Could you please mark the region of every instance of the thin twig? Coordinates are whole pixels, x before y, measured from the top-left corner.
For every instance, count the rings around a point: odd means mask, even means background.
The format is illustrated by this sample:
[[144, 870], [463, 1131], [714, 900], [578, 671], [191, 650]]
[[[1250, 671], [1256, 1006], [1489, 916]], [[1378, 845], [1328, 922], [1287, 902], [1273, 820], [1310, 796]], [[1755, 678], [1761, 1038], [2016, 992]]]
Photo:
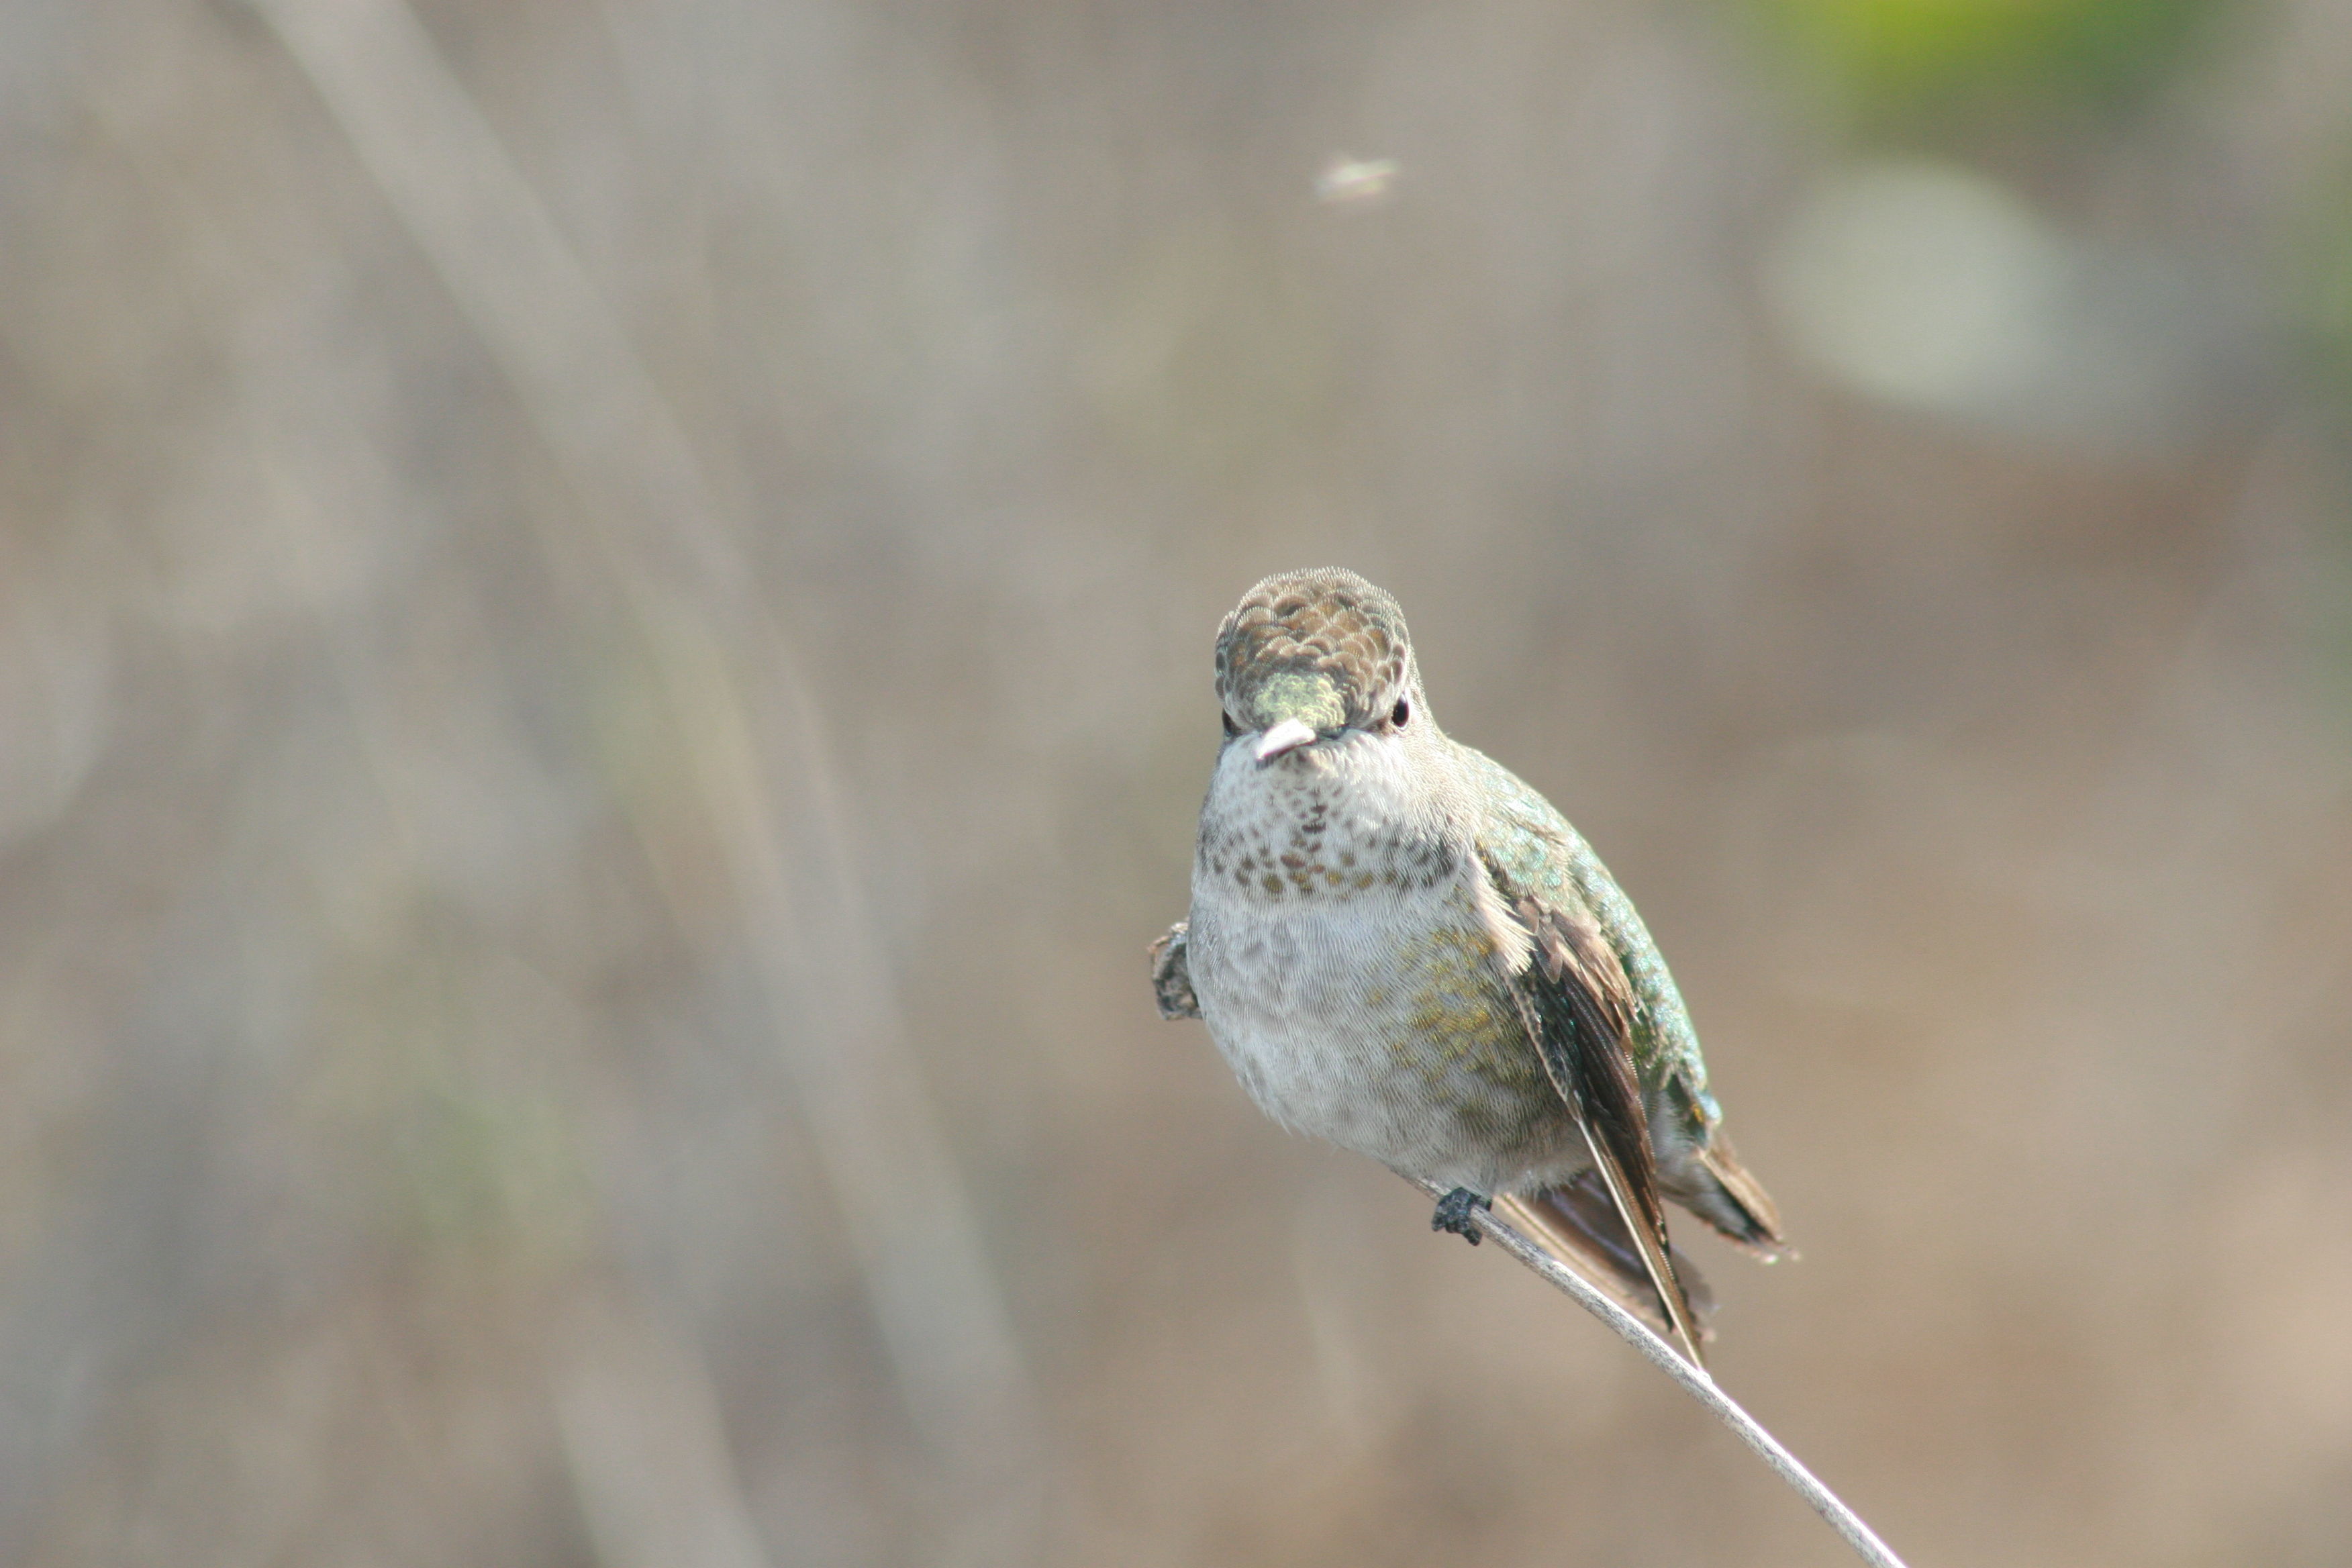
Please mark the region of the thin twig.
[[[1818, 1479], [1764, 1427], [1718, 1387], [1706, 1371], [1683, 1358], [1668, 1342], [1597, 1288], [1492, 1212], [1472, 1210], [1477, 1226], [1528, 1268], [1574, 1299], [1675, 1381], [1753, 1449], [1874, 1568], [1906, 1568], [1902, 1562], [1856, 1514]], [[1433, 1198], [1443, 1198], [1448, 1190], [1439, 1183], [1415, 1180]]]

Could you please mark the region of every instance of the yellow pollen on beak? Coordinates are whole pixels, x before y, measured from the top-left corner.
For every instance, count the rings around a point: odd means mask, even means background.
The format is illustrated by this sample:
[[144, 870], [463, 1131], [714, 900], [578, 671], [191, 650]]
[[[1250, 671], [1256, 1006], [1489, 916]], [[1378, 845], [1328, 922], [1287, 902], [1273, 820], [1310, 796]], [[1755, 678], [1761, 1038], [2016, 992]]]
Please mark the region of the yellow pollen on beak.
[[1288, 670], [1271, 676], [1255, 694], [1251, 704], [1259, 727], [1264, 730], [1286, 720], [1297, 720], [1318, 731], [1338, 727], [1346, 721], [1346, 707], [1336, 682], [1328, 675], [1317, 670]]

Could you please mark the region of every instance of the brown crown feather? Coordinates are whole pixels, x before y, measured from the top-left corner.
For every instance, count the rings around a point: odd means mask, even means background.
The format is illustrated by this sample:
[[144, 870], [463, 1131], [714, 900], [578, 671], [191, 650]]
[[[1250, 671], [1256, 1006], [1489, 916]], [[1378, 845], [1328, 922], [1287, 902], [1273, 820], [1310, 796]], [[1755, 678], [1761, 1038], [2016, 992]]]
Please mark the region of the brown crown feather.
[[1252, 588], [1220, 627], [1215, 658], [1218, 691], [1228, 708], [1247, 713], [1255, 689], [1273, 675], [1287, 671], [1318, 670], [1330, 677], [1339, 687], [1350, 724], [1364, 723], [1386, 710], [1409, 685], [1413, 671], [1411, 647], [1402, 610], [1393, 597], [1352, 572], [1333, 568], [1282, 574], [1267, 577]]

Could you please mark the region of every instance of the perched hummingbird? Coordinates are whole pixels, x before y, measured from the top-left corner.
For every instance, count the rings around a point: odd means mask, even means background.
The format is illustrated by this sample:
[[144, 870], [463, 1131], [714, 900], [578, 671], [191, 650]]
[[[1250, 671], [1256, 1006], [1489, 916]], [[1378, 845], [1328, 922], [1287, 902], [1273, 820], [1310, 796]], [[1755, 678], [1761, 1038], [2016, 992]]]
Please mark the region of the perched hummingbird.
[[1214, 661], [1224, 735], [1200, 820], [1190, 915], [1152, 945], [1155, 988], [1163, 1016], [1200, 1016], [1248, 1093], [1276, 1120], [1449, 1188], [1432, 1226], [1479, 1239], [1470, 1211], [1503, 1197], [1557, 1251], [1699, 1359], [1705, 1289], [1668, 1241], [1662, 1198], [1672, 1198], [1744, 1248], [1769, 1259], [1785, 1251], [1776, 1208], [1723, 1135], [1696, 1033], [1665, 963], [1627, 897], [1572, 826], [1536, 790], [1434, 724], [1397, 601], [1354, 573], [1333, 569], [1276, 574], [1253, 587], [1220, 627]]

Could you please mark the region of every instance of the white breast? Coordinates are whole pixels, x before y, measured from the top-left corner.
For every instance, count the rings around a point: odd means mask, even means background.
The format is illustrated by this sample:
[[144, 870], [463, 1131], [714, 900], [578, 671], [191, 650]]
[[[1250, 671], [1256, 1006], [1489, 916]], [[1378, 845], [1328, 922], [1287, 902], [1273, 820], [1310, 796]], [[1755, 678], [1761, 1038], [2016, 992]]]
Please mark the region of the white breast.
[[1399, 954], [1422, 950], [1432, 929], [1461, 926], [1466, 915], [1463, 858], [1448, 854], [1421, 792], [1412, 789], [1402, 749], [1368, 735], [1319, 744], [1261, 768], [1241, 745], [1227, 748], [1213, 779], [1195, 867], [1188, 952], [1191, 979], [1213, 1037], [1254, 1100], [1278, 1121], [1400, 1166], [1422, 1167], [1435, 1127], [1427, 1074], [1403, 1054], [1411, 998], [1399, 994]]

